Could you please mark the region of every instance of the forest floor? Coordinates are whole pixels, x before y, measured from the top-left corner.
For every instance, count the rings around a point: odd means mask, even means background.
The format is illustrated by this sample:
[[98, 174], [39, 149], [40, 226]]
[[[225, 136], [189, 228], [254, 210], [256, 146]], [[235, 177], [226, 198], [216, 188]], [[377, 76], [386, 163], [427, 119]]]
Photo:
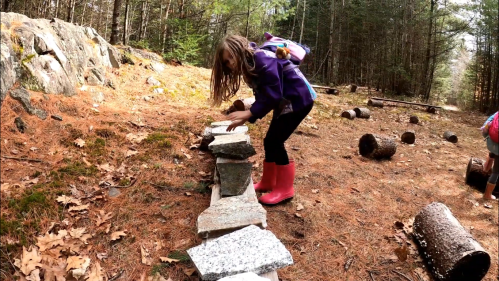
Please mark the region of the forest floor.
[[[5, 100], [1, 112], [1, 155], [39, 159], [44, 162], [30, 162], [1, 158], [1, 277], [9, 281], [18, 269], [13, 265], [23, 252], [35, 244], [41, 247], [45, 280], [70, 266], [79, 267], [91, 258], [90, 273], [99, 274], [98, 262], [107, 278], [121, 274], [117, 280], [161, 280], [147, 278], [158, 273], [167, 280], [198, 280], [185, 250], [202, 243], [196, 236], [196, 217], [210, 205], [210, 188], [215, 159], [210, 153], [193, 149], [205, 127], [214, 121], [226, 120], [221, 108], [211, 108], [208, 104], [210, 70], [187, 66], [168, 66], [161, 75], [141, 66], [124, 65], [112, 74], [117, 90], [98, 86], [81, 88], [75, 97], [48, 96], [33, 92], [32, 104], [63, 117], [63, 122], [48, 118], [44, 121], [29, 115], [12, 99]], [[294, 199], [287, 203], [265, 208], [267, 212], [268, 228], [282, 241], [294, 258], [294, 265], [278, 270], [280, 279], [288, 281], [311, 280], [431, 280], [415, 247], [397, 221], [410, 228], [410, 220], [427, 204], [437, 201], [446, 204], [465, 228], [469, 230], [491, 256], [492, 262], [485, 280], [496, 280], [498, 269], [498, 203], [482, 201], [482, 193], [463, 183], [469, 157], [486, 157], [486, 147], [478, 129], [487, 117], [470, 112], [444, 110], [436, 114], [426, 113], [422, 107], [392, 106], [371, 109], [372, 118], [349, 120], [338, 117], [343, 110], [366, 105], [368, 98], [367, 90], [360, 88], [359, 93], [351, 94], [343, 86], [336, 97], [320, 93], [312, 112], [287, 142], [287, 150], [297, 163]], [[358, 140], [366, 132], [398, 137], [407, 129], [414, 129], [418, 137], [414, 146], [400, 143], [392, 160], [376, 161], [363, 158], [358, 152]], [[269, 123], [268, 117], [248, 127], [257, 154], [249, 159], [254, 165], [253, 177], [257, 181], [262, 173], [263, 138]], [[158, 78], [166, 92], [153, 95], [153, 87], [145, 83], [149, 75]], [[17, 131], [13, 120], [20, 115], [29, 126], [24, 134]], [[460, 140], [455, 144], [445, 141], [441, 136], [446, 129], [455, 132]], [[95, 107], [91, 97], [101, 91], [106, 99]], [[65, 264], [67, 255], [82, 257], [72, 265]], [[413, 114], [420, 117], [420, 125], [409, 124], [408, 119]], [[243, 89], [242, 96], [252, 95], [248, 89]], [[163, 263], [160, 257], [174, 259]]]

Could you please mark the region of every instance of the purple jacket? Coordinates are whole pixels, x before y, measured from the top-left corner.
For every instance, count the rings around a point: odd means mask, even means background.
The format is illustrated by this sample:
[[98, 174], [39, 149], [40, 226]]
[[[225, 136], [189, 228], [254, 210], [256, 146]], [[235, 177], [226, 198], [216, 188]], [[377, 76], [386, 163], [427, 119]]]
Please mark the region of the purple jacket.
[[254, 92], [255, 97], [255, 101], [250, 109], [253, 116], [248, 121], [254, 123], [257, 119], [261, 119], [272, 110], [274, 110], [274, 118], [277, 118], [279, 115], [295, 111], [299, 111], [313, 103], [317, 95], [297, 66], [293, 64], [288, 60], [276, 58], [275, 53], [265, 50], [260, 49], [255, 52], [254, 57], [257, 76], [253, 79], [251, 86]]

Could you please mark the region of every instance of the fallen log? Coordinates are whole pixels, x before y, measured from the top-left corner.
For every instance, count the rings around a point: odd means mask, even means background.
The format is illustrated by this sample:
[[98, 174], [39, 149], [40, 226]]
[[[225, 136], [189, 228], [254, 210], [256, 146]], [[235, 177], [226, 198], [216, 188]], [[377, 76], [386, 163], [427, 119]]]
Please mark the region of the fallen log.
[[355, 93], [357, 88], [357, 85], [353, 84], [352, 83], [350, 91], [351, 93]]
[[417, 124], [419, 123], [419, 119], [418, 117], [413, 115], [414, 116], [410, 116], [409, 122], [413, 124]]
[[407, 130], [409, 131], [404, 132], [401, 137], [401, 141], [408, 144], [413, 144], [415, 141], [416, 136], [415, 135], [415, 131], [411, 130]]
[[238, 111], [245, 111], [250, 109], [252, 105], [255, 101], [255, 99], [254, 97], [250, 97], [252, 98], [239, 99], [233, 102], [233, 105], [237, 112]]
[[[489, 178], [492, 173], [490, 169], [487, 173], [483, 171], [483, 166], [485, 162], [484, 160], [479, 158], [471, 157], [468, 163], [466, 172], [465, 183], [469, 185], [474, 187], [483, 192], [485, 189]], [[499, 191], [497, 188], [494, 193], [497, 194]]]
[[455, 135], [456, 134], [450, 131], [447, 131], [443, 133], [445, 134], [443, 135], [446, 140], [453, 143], [457, 143], [458, 141], [458, 137]]
[[381, 107], [382, 109], [383, 105], [383, 101], [377, 100], [375, 100], [369, 99], [368, 104], [368, 106], [377, 107]]
[[339, 94], [339, 91], [336, 89], [330, 88], [326, 90], [327, 95], [328, 94], [337, 95]]
[[436, 112], [436, 108], [432, 106], [428, 106], [426, 111], [429, 113], [435, 114]]
[[347, 110], [342, 112], [341, 117], [347, 118], [351, 120], [353, 120], [356, 116], [356, 112], [353, 110]]
[[382, 101], [393, 102], [406, 104], [415, 105], [421, 106], [432, 107], [436, 109], [438, 108], [439, 109], [442, 107], [438, 106], [434, 106], [432, 105], [419, 103], [411, 102], [397, 100], [389, 99], [375, 97], [371, 97], [371, 99], [382, 100]]
[[395, 154], [397, 145], [392, 139], [386, 136], [382, 136], [373, 134], [365, 134], [360, 138], [359, 143], [359, 151], [362, 156], [375, 159], [390, 158]]
[[359, 118], [369, 119], [370, 117], [370, 110], [366, 108], [354, 108], [355, 114], [356, 112], [356, 117]]
[[413, 225], [414, 235], [426, 260], [429, 267], [437, 280], [446, 281], [479, 281], [486, 275], [491, 263], [489, 254], [483, 249], [479, 243], [459, 222], [453, 215], [447, 206], [441, 203], [434, 202], [424, 208], [417, 214]]

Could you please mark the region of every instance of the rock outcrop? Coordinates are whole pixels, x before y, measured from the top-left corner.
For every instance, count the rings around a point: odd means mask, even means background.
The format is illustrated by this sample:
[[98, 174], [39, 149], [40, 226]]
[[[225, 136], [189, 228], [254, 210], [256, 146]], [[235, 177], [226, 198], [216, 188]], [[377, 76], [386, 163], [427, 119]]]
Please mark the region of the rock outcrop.
[[83, 84], [98, 85], [109, 84], [106, 80], [106, 69], [111, 68], [120, 68], [121, 56], [117, 49], [111, 45], [92, 28], [77, 26], [58, 19], [49, 20], [45, 19], [31, 19], [21, 14], [1, 12], [1, 61], [0, 65], [1, 81], [1, 102], [5, 99], [7, 93], [18, 81], [25, 89], [43, 92], [47, 94], [62, 94], [66, 96], [76, 95], [76, 87]]

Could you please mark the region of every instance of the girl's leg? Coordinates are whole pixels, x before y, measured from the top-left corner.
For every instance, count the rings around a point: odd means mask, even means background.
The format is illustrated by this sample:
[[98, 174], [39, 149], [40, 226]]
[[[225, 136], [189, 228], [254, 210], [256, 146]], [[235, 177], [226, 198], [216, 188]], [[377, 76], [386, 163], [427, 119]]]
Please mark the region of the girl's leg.
[[486, 199], [497, 199], [492, 194], [493, 191], [496, 186], [499, 175], [499, 155], [495, 155], [493, 159], [494, 164], [492, 169], [492, 173], [487, 184], [484, 194], [483, 198]]
[[489, 155], [486, 160], [486, 161], [483, 166], [483, 171], [485, 172], [489, 172], [492, 167], [492, 166], [494, 162], [494, 157], [495, 157], [493, 153], [489, 153]]
[[283, 115], [277, 118], [272, 121], [264, 141], [264, 145], [266, 153], [266, 161], [273, 160], [276, 164], [276, 184], [271, 192], [259, 198], [259, 201], [264, 204], [276, 204], [284, 200], [294, 196], [294, 190], [293, 186], [295, 174], [295, 168], [294, 161], [289, 159], [285, 148], [284, 143], [308, 114], [314, 105], [311, 106], [301, 111]]

